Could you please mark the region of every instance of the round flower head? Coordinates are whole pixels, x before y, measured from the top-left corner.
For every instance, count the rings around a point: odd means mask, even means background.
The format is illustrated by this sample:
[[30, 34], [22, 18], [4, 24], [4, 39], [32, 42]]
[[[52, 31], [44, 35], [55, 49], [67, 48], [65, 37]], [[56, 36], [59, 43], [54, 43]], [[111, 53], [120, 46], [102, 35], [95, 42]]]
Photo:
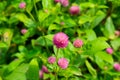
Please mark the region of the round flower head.
[[26, 3], [25, 2], [21, 2], [19, 5], [19, 9], [20, 8], [22, 9], [26, 7]]
[[113, 67], [114, 67], [115, 70], [120, 72], [120, 64], [119, 63], [115, 63]]
[[58, 32], [60, 33], [55, 34], [53, 38], [53, 42], [55, 46], [56, 45], [57, 48], [64, 48], [68, 45], [69, 39], [68, 41], [68, 36], [64, 33], [62, 32]]
[[107, 48], [106, 51], [108, 54], [112, 54], [113, 53], [113, 49], [111, 48]]
[[79, 6], [71, 6], [69, 10], [69, 11], [71, 15], [75, 15], [79, 14], [80, 11]]
[[61, 5], [65, 7], [67, 7], [69, 4], [69, 0], [60, 0]]
[[43, 65], [42, 67], [42, 71], [46, 73], [50, 73], [49, 72], [46, 66]]
[[74, 47], [78, 48], [82, 46], [83, 45], [83, 41], [79, 39], [76, 39], [73, 43]]
[[39, 78], [41, 78], [42, 80], [44, 72], [41, 70], [39, 72]]
[[120, 36], [120, 31], [116, 30], [118, 31], [115, 31], [115, 35], [118, 36]]
[[48, 62], [51, 64], [55, 63], [56, 59], [56, 58], [52, 56], [48, 58]]
[[22, 29], [21, 32], [23, 34], [25, 34], [27, 31], [27, 29]]
[[64, 58], [60, 58], [58, 61], [58, 64], [60, 68], [65, 69], [67, 68], [69, 63], [68, 64], [68, 60]]
[[60, 2], [60, 0], [54, 0], [55, 4], [56, 3]]

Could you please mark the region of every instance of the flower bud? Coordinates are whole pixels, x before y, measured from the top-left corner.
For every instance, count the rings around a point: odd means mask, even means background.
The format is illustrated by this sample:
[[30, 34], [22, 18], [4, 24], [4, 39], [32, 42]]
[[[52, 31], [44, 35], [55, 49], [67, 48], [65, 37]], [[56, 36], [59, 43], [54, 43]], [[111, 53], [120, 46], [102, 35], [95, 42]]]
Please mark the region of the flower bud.
[[120, 31], [116, 30], [118, 31], [115, 31], [115, 35], [118, 36], [120, 36]]
[[48, 62], [51, 64], [55, 63], [56, 59], [56, 58], [52, 56], [48, 58]]
[[46, 66], [43, 65], [42, 67], [42, 71], [46, 73], [50, 73], [49, 72]]
[[120, 72], [120, 64], [118, 63], [114, 63], [113, 67], [114, 67], [115, 70]]
[[69, 4], [69, 0], [60, 0], [61, 5], [65, 7], [67, 7]]
[[26, 3], [25, 2], [21, 2], [19, 5], [19, 8], [24, 9], [26, 7]]
[[79, 39], [76, 39], [73, 43], [74, 47], [78, 48], [81, 47], [82, 47], [83, 43], [83, 41]]
[[69, 42], [68, 37], [65, 33], [61, 32], [60, 32], [56, 34], [55, 34], [53, 38], [53, 42], [55, 46], [56, 45], [57, 48], [63, 48], [67, 47], [68, 43]]
[[60, 2], [60, 0], [54, 0], [55, 4], [56, 3]]
[[67, 59], [63, 58], [61, 58], [58, 60], [58, 64], [60, 68], [65, 69], [67, 68], [69, 63]]
[[69, 10], [69, 11], [71, 15], [75, 15], [79, 14], [80, 11], [79, 6], [71, 6]]
[[41, 70], [39, 72], [39, 78], [42, 79], [43, 77], [44, 72]]
[[25, 34], [27, 31], [27, 29], [22, 29], [21, 32], [23, 34]]
[[108, 54], [112, 54], [113, 53], [113, 49], [111, 48], [107, 48], [106, 51]]

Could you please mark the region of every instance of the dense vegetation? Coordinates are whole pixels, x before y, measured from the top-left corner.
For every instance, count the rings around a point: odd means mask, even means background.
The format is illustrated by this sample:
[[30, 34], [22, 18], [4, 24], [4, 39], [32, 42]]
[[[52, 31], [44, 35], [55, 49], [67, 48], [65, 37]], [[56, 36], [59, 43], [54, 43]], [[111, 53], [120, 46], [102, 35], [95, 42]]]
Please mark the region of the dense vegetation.
[[120, 80], [120, 8], [120, 0], [0, 0], [0, 80], [42, 80], [40, 79], [47, 80]]

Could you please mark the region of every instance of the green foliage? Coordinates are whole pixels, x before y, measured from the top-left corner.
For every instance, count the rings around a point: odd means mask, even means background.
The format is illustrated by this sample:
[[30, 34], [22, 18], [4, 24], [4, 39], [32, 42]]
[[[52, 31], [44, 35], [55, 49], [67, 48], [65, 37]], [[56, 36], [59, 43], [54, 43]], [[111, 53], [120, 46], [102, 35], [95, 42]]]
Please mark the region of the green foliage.
[[[120, 80], [120, 72], [114, 69], [114, 62], [120, 62], [120, 9], [119, 11], [120, 5], [120, 0], [69, 0], [69, 5], [65, 7], [60, 3], [55, 3], [54, 0], [0, 0], [0, 80], [40, 80], [40, 75], [39, 70], [41, 72], [43, 64], [48, 69], [48, 73], [46, 72], [43, 73], [43, 80], [92, 80]], [[58, 32], [63, 32], [69, 36], [69, 42], [67, 47], [58, 49], [53, 42], [53, 36]], [[67, 69], [61, 69], [57, 62], [59, 58], [66, 58], [69, 63]], [[75, 5], [80, 8], [79, 14], [75, 15], [70, 14], [70, 7]], [[77, 39], [81, 39], [83, 42], [83, 46], [78, 48], [74, 47], [73, 42]], [[48, 61], [48, 57], [53, 56], [57, 58], [55, 63], [51, 65]], [[113, 49], [113, 53], [111, 55], [105, 50], [110, 47]], [[26, 2], [25, 8], [19, 8], [21, 2]], [[119, 33], [115, 34], [117, 30]]]

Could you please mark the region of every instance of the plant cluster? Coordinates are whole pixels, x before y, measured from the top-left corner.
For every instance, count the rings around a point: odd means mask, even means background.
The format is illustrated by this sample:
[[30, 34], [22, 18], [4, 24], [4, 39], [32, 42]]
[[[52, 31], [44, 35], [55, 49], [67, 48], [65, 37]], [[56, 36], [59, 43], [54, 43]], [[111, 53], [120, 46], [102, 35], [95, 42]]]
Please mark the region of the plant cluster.
[[119, 7], [120, 9], [120, 0], [0, 0], [0, 80], [120, 80], [120, 15]]

